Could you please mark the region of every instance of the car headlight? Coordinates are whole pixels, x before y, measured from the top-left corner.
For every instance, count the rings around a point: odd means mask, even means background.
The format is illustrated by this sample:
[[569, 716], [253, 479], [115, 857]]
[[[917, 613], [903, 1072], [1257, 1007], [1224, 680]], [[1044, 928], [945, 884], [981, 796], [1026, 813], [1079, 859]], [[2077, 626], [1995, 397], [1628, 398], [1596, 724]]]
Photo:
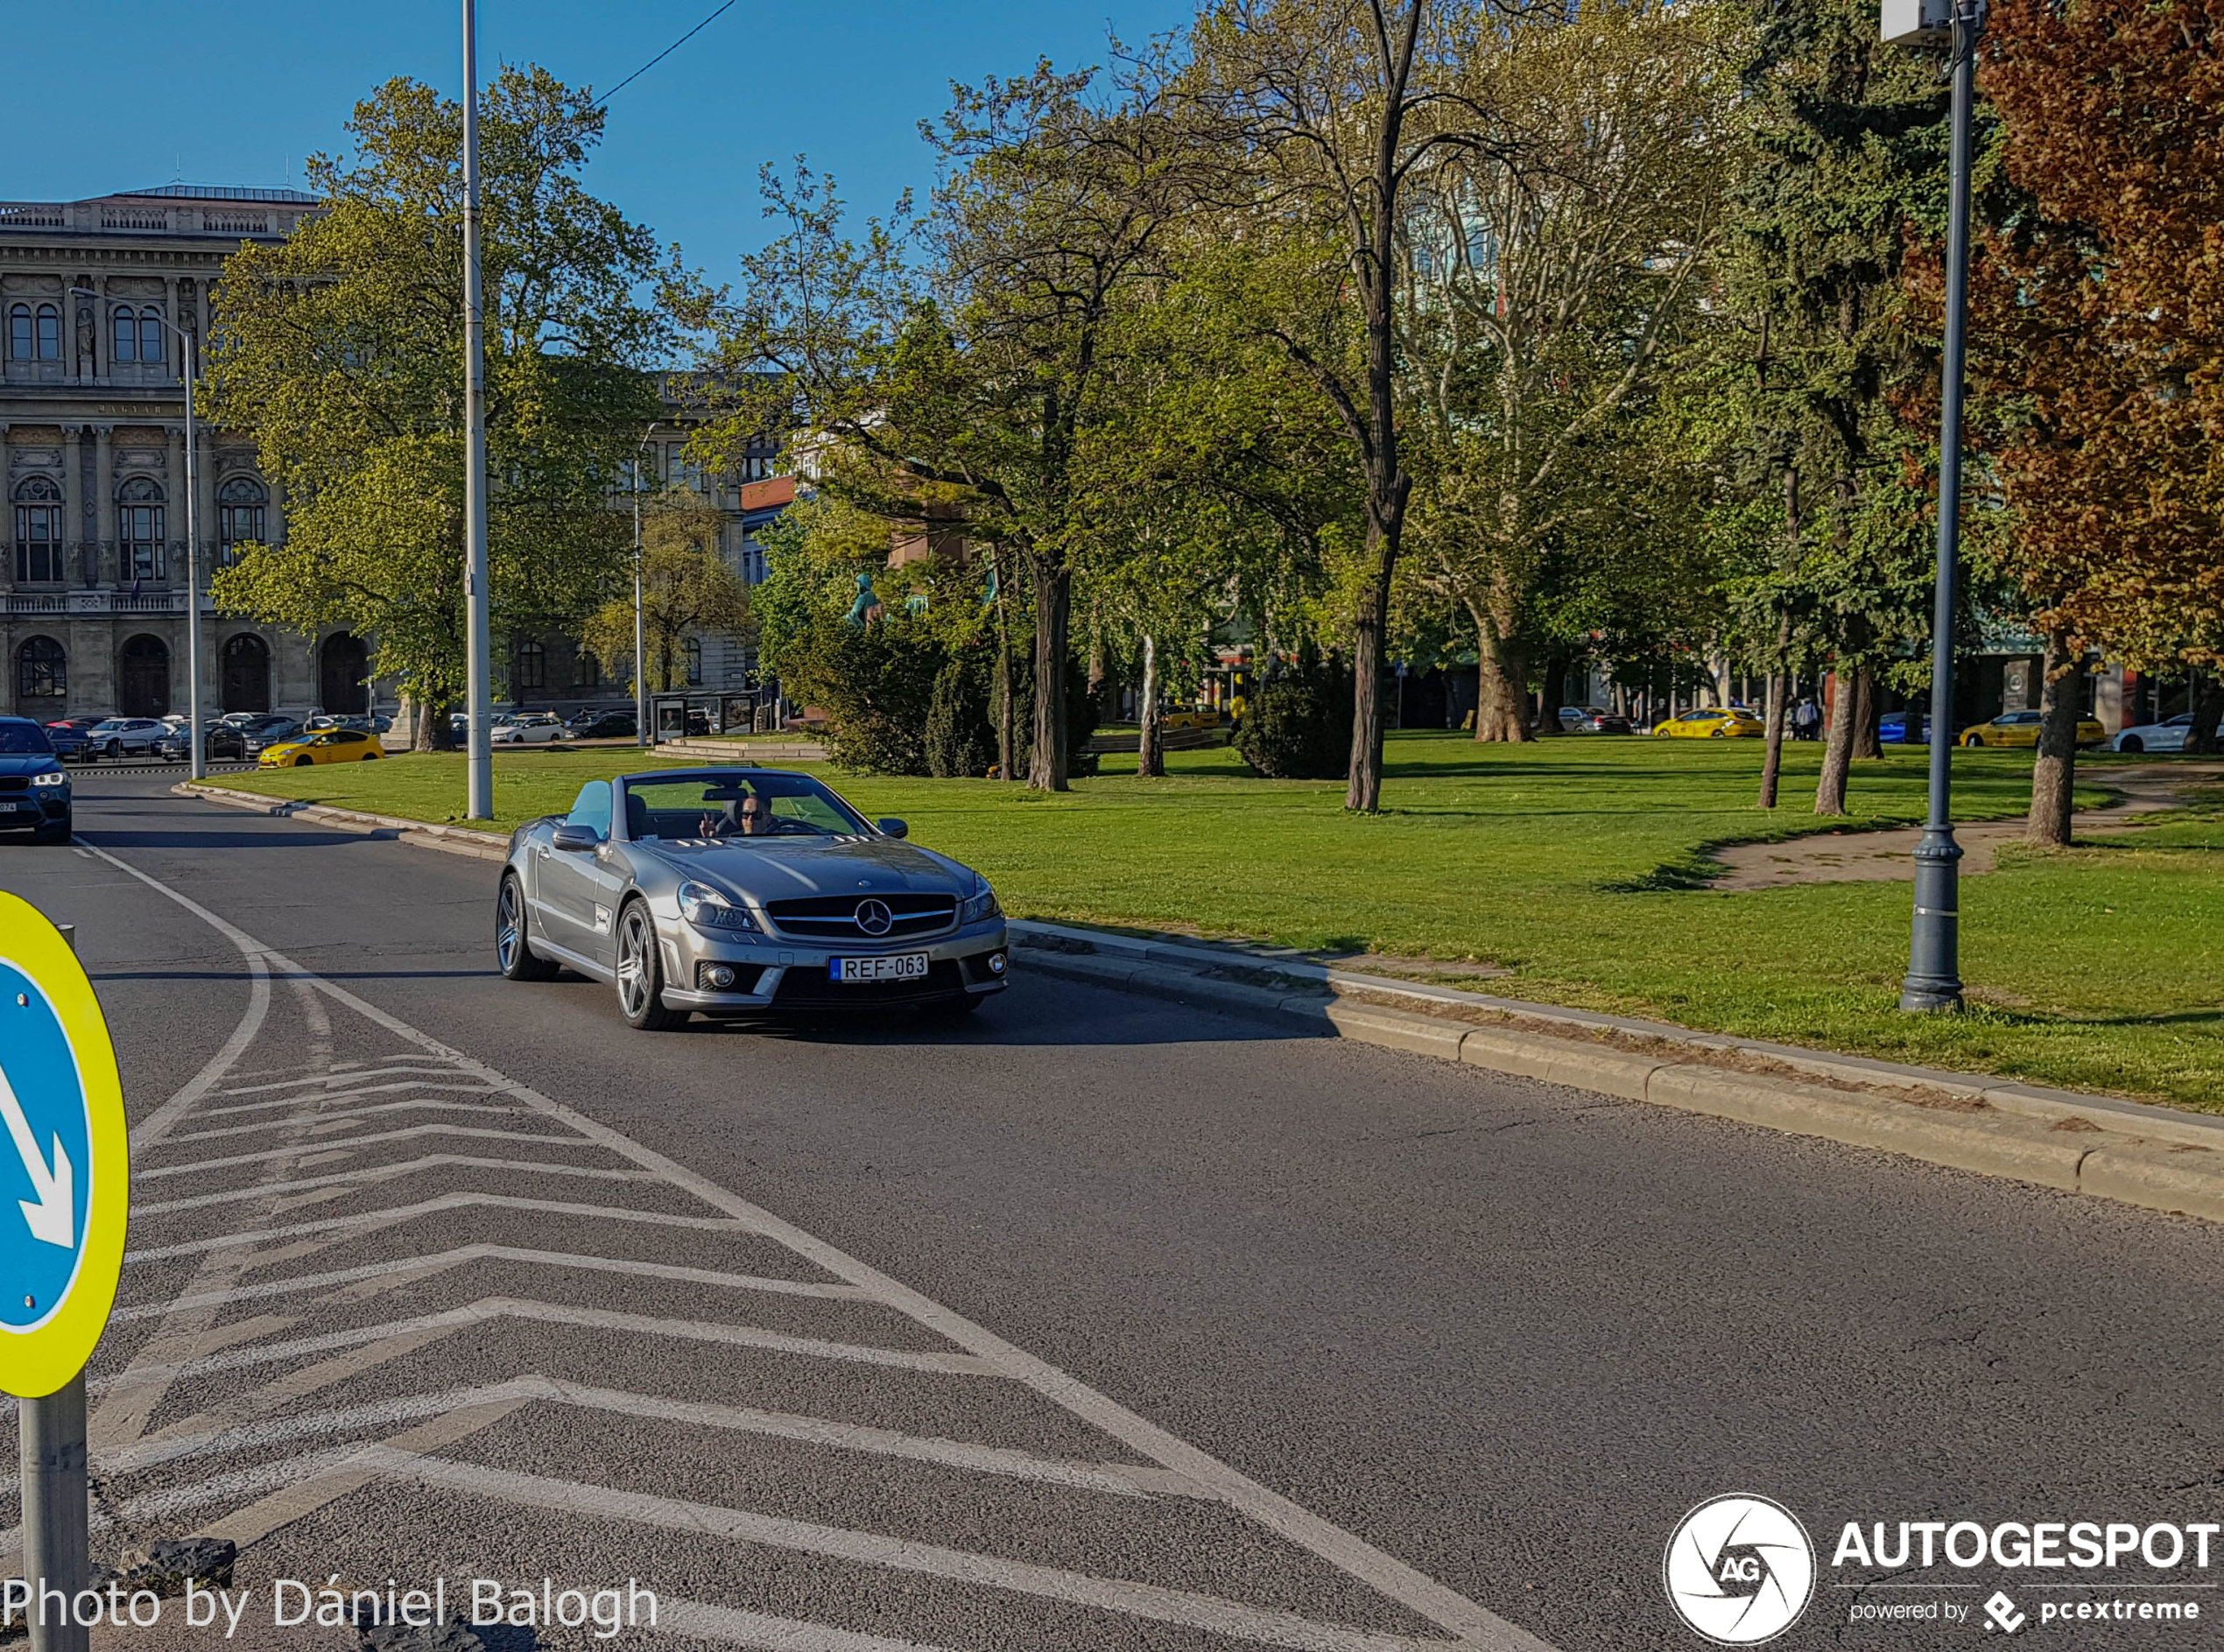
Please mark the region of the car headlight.
[[976, 891], [961, 903], [959, 916], [961, 924], [970, 924], [1002, 915], [993, 889], [985, 879], [976, 879]]
[[757, 932], [759, 927], [747, 910], [732, 903], [724, 894], [707, 885], [691, 881], [681, 883], [676, 895], [683, 918], [700, 928], [721, 931]]
[[58, 770], [33, 775], [31, 778], [31, 784], [35, 787], [57, 787], [67, 785], [69, 777], [65, 773]]

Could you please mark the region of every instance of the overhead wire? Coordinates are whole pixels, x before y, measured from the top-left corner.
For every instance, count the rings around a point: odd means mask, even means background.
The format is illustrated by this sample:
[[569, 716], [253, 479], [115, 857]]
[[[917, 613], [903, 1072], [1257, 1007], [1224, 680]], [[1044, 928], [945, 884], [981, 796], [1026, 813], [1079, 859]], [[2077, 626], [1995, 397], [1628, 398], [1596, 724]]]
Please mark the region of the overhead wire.
[[595, 107], [599, 109], [606, 106], [616, 94], [653, 68], [733, 6], [737, 0], [725, 0], [692, 29], [602, 95]]

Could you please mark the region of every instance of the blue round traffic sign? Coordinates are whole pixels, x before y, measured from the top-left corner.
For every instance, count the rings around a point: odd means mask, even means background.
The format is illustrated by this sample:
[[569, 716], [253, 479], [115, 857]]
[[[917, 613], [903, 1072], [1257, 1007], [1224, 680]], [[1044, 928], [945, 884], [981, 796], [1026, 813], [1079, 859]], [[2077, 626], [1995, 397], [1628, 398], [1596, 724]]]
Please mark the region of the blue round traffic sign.
[[115, 1297], [129, 1218], [129, 1144], [117, 1065], [103, 1015], [86, 974], [58, 930], [27, 903], [0, 891], [0, 1390], [30, 1399], [58, 1391], [83, 1368], [105, 1327]]

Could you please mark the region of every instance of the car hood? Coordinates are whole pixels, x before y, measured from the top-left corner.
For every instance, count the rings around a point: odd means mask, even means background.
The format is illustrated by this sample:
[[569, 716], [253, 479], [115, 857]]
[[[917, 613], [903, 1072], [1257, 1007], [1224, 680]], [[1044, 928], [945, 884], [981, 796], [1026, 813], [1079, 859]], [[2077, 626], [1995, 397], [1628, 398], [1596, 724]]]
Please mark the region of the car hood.
[[858, 893], [912, 890], [970, 895], [975, 875], [954, 861], [901, 840], [878, 837], [804, 838], [775, 837], [760, 840], [660, 840], [631, 844], [633, 852], [665, 865], [682, 876], [705, 874], [738, 892], [763, 900]]
[[58, 770], [60, 765], [55, 757], [49, 754], [0, 754], [0, 775], [13, 776], [25, 776]]

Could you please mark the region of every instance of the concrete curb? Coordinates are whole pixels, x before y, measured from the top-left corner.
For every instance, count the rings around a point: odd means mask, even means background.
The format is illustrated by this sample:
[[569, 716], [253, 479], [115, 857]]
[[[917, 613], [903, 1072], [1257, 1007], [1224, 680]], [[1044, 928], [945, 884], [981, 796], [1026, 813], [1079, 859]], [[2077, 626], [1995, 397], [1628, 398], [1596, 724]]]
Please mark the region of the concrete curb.
[[[1841, 1056], [1347, 972], [1310, 961], [1016, 920], [1010, 927], [1026, 967], [1046, 974], [1211, 1008], [1305, 1023], [1331, 1035], [1652, 1105], [1668, 1107], [2161, 1211], [2224, 1221], [2224, 1119], [2115, 1098], [2000, 1082], [1984, 1077]], [[1492, 1020], [1455, 1019], [1453, 1009]]]
[[399, 841], [497, 863], [507, 858], [508, 837], [475, 829], [436, 825], [321, 805], [307, 804], [187, 781], [172, 786], [172, 793], [272, 816], [301, 819], [335, 826], [367, 836], [390, 833]]
[[[1028, 968], [1063, 979], [1237, 1013], [1310, 1024], [1325, 1034], [1635, 1101], [1672, 1107], [2156, 1210], [2224, 1222], [2224, 1117], [1732, 1037], [1337, 969], [1308, 960], [1015, 919], [1009, 928]], [[507, 858], [503, 835], [288, 800], [184, 781], [172, 792], [274, 816], [298, 819], [497, 863]]]

